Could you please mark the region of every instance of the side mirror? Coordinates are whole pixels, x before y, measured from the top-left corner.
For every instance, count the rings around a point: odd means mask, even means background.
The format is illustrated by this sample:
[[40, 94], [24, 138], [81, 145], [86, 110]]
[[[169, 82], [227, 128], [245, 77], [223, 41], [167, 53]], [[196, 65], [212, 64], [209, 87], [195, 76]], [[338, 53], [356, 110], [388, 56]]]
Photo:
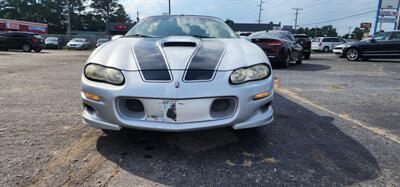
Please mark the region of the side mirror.
[[119, 38], [123, 37], [123, 35], [114, 35], [111, 39], [111, 40], [115, 40]]

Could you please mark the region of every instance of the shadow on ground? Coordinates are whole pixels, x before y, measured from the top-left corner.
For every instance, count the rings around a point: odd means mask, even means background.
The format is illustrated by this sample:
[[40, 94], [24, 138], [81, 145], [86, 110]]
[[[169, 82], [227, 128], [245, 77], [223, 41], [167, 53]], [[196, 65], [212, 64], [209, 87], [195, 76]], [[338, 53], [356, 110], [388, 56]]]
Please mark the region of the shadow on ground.
[[365, 147], [345, 134], [333, 124], [334, 117], [321, 116], [277, 94], [274, 101], [275, 113], [275, 122], [267, 127], [242, 131], [234, 131], [229, 128], [196, 132], [178, 133], [167, 133], [124, 130], [116, 136], [101, 136], [97, 141], [97, 151], [111, 161], [119, 165], [121, 169], [125, 170], [134, 175], [162, 184], [174, 186], [241, 186], [290, 185], [325, 186], [350, 185], [360, 182], [373, 179], [380, 175], [380, 169], [376, 160]]
[[325, 65], [317, 64], [313, 64], [309, 62], [305, 62], [302, 64], [292, 64], [287, 68], [285, 68], [274, 66], [273, 69], [283, 70], [294, 71], [320, 71], [329, 69], [332, 67]]

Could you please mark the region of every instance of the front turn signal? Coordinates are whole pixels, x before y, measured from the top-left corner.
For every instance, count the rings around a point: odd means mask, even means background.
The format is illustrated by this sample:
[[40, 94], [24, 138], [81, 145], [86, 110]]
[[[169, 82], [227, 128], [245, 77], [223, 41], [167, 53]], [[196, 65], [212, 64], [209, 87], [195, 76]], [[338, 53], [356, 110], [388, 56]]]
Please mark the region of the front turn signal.
[[256, 100], [264, 98], [269, 96], [270, 94], [270, 92], [269, 92], [265, 91], [267, 92], [262, 92], [255, 95], [253, 99]]
[[86, 97], [87, 98], [91, 100], [98, 101], [100, 101], [100, 96], [94, 94], [89, 92], [84, 92], [84, 93]]

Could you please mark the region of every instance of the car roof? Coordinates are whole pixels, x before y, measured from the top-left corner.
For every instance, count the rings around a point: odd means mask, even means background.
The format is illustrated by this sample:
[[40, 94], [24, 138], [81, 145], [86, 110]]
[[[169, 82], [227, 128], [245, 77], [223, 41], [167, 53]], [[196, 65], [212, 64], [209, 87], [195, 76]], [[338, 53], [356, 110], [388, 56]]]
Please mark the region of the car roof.
[[149, 18], [164, 17], [191, 17], [206, 18], [210, 18], [217, 19], [221, 21], [224, 21], [220, 19], [220, 18], [212, 16], [202, 15], [186, 15], [180, 14], [182, 15], [158, 15], [146, 17], [145, 19]]
[[21, 34], [36, 35], [40, 35], [35, 33], [30, 32], [16, 31], [9, 31], [5, 33], [14, 34]]

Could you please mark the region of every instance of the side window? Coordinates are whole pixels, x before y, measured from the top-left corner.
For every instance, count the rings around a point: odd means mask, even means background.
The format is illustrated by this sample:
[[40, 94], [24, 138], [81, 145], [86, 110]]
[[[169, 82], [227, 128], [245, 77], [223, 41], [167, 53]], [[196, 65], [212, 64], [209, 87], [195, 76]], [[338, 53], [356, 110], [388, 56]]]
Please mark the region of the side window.
[[400, 32], [393, 32], [390, 37], [389, 40], [400, 40]]
[[334, 42], [339, 42], [339, 39], [337, 38], [332, 38], [331, 41]]
[[374, 39], [378, 41], [382, 41], [387, 40], [390, 34], [391, 33], [380, 33], [376, 35], [375, 35]]
[[332, 42], [331, 38], [326, 38], [321, 41], [323, 42]]

